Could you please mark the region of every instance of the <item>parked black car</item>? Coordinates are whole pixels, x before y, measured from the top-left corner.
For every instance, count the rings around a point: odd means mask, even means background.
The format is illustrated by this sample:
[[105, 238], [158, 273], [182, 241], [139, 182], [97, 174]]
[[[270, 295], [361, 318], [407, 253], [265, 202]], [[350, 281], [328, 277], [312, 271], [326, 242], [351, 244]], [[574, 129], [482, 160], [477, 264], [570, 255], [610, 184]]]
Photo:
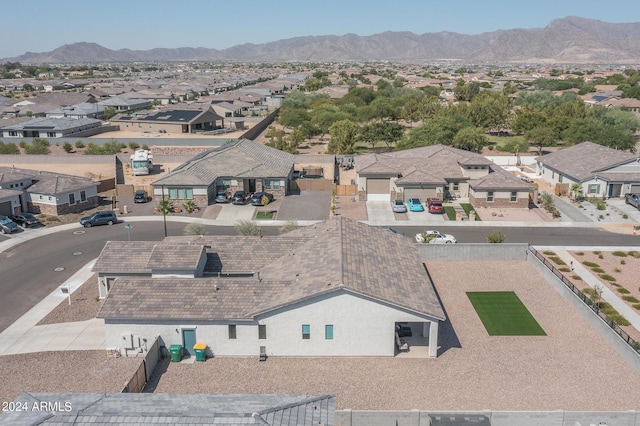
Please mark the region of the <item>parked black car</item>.
[[146, 203], [149, 201], [149, 197], [146, 191], [144, 190], [136, 190], [134, 196], [134, 203]]
[[21, 213], [9, 217], [15, 222], [15, 223], [23, 227], [30, 227], [38, 225], [40, 222], [34, 215], [30, 213]]
[[257, 192], [252, 195], [250, 199], [250, 203], [254, 206], [259, 206], [266, 205], [272, 202], [274, 199], [273, 195], [269, 193], [265, 192]]
[[246, 203], [247, 199], [247, 195], [248, 194], [243, 191], [236, 191], [233, 196], [232, 199], [232, 204], [241, 205], [247, 204]]
[[117, 216], [114, 211], [110, 210], [96, 212], [88, 217], [84, 217], [80, 219], [80, 224], [87, 228], [92, 226], [101, 225], [112, 225], [118, 222]]

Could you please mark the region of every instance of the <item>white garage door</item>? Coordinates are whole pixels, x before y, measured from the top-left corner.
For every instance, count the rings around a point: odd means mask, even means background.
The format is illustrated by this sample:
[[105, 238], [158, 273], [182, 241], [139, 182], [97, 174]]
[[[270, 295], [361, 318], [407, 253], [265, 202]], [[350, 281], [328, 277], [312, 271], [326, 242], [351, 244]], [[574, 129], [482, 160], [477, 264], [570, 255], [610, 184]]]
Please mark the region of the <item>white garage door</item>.
[[386, 201], [390, 200], [390, 178], [380, 179], [375, 179], [367, 178], [367, 201]]

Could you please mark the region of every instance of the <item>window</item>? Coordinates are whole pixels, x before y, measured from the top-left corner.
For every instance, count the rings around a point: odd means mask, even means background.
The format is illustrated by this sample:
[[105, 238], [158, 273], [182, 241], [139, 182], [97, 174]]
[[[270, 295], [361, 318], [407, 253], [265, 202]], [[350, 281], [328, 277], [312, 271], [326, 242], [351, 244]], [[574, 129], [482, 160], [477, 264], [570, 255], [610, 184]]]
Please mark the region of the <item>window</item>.
[[172, 199], [193, 199], [193, 189], [191, 188], [169, 188], [169, 198]]
[[55, 138], [56, 137], [56, 133], [54, 132], [47, 132], [47, 137]]
[[325, 325], [325, 339], [328, 340], [333, 340], [333, 325]]
[[232, 181], [231, 183], [231, 179], [223, 179], [223, 186], [228, 188], [229, 186], [230, 188]]
[[511, 192], [510, 199], [511, 202], [517, 202], [517, 192]]
[[266, 325], [259, 325], [258, 328], [259, 339], [266, 339]]
[[458, 182], [454, 182], [450, 185], [452, 186], [452, 190], [456, 191], [459, 190], [459, 184]]
[[598, 184], [589, 184], [588, 189], [588, 193], [591, 194], [598, 194], [600, 185]]
[[9, 136], [16, 137], [18, 136], [18, 132], [16, 131], [9, 131]]
[[87, 197], [86, 199], [86, 191], [81, 191], [80, 194], [80, 198], [82, 202], [86, 201]]
[[280, 180], [266, 179], [265, 178], [263, 185], [265, 189], [279, 190], [280, 188]]
[[75, 194], [69, 194], [69, 203], [70, 205], [74, 205], [75, 203]]
[[563, 183], [563, 175], [559, 175], [559, 183]]
[[236, 325], [230, 325], [232, 324], [228, 325], [228, 329], [229, 339], [235, 339], [237, 338], [236, 331]]
[[493, 191], [489, 191], [488, 193], [487, 191], [487, 202], [493, 202], [494, 200], [494, 193]]
[[310, 325], [306, 324], [302, 325], [302, 339], [308, 340], [309, 338], [310, 340]]
[[555, 173], [556, 172], [552, 171], [552, 179], [556, 178], [555, 177]]

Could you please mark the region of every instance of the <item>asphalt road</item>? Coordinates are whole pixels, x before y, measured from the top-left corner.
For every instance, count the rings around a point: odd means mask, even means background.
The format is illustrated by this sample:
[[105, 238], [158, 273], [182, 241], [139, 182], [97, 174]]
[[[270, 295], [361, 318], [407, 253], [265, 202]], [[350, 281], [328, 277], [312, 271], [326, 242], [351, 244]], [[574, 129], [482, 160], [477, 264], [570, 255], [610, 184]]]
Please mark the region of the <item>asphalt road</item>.
[[[98, 256], [107, 240], [127, 240], [129, 236], [122, 223], [112, 226], [95, 227], [88, 229], [79, 228], [49, 235], [27, 241], [0, 254], [0, 332], [9, 325], [69, 278], [79, 269]], [[596, 228], [553, 228], [531, 227], [507, 228], [503, 227], [439, 226], [438, 231], [454, 234], [460, 243], [479, 243], [486, 242], [486, 235], [492, 232], [503, 232], [506, 236], [506, 242], [530, 243], [536, 245], [581, 246], [629, 246], [640, 245], [640, 237], [609, 233]], [[164, 236], [164, 228], [162, 222], [134, 222], [131, 231], [131, 240], [162, 240]], [[235, 230], [231, 227], [207, 226], [206, 233], [212, 235], [235, 235]], [[183, 235], [184, 223], [168, 222], [167, 225], [168, 235]], [[424, 230], [422, 227], [394, 227], [410, 238], [415, 234]], [[263, 235], [278, 235], [278, 227], [264, 227]], [[57, 273], [56, 268], [65, 268]]]

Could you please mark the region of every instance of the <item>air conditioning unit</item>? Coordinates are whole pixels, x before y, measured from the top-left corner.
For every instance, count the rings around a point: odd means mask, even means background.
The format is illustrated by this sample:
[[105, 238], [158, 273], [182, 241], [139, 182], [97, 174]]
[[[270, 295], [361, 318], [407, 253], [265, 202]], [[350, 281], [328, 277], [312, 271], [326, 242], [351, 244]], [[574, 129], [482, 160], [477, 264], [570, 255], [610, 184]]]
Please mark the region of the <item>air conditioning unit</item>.
[[122, 334], [121, 338], [122, 342], [122, 347], [128, 349], [130, 349], [134, 347], [133, 344], [133, 335], [131, 334]]

